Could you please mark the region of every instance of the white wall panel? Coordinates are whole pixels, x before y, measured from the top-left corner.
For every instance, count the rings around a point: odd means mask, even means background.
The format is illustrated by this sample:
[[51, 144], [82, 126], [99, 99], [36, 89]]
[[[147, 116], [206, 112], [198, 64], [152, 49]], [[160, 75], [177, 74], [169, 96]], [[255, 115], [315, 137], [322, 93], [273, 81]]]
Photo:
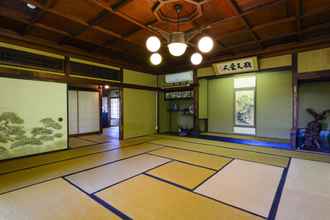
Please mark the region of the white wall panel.
[[68, 93], [68, 102], [69, 120], [69, 135], [78, 134], [78, 98], [77, 91], [75, 90], [69, 90]]
[[79, 115], [78, 113], [79, 127], [79, 133], [81, 133], [98, 132], [100, 129], [100, 111], [99, 98], [99, 94], [98, 92], [86, 91], [78, 91], [78, 109]]

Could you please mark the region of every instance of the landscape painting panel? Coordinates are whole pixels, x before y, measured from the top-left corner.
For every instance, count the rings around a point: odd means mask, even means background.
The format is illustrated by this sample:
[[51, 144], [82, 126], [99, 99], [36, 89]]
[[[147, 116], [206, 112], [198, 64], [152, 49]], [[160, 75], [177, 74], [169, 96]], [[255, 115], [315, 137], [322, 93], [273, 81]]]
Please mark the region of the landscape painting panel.
[[0, 78], [0, 160], [13, 158], [67, 148], [67, 94], [66, 84], [48, 82], [25, 80], [4, 78]]
[[245, 126], [252, 127], [255, 125], [254, 121], [255, 113], [255, 91], [253, 90], [237, 90], [239, 91], [235, 91], [235, 125], [238, 126]]

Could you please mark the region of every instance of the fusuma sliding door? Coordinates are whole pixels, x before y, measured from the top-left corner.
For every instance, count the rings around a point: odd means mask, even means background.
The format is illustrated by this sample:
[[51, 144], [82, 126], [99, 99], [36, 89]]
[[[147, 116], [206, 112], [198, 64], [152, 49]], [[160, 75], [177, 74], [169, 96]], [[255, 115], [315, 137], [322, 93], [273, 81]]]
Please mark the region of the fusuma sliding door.
[[0, 78], [0, 160], [18, 157], [35, 154], [67, 148], [67, 85], [63, 83], [59, 83], [39, 81], [5, 78]]
[[91, 133], [100, 132], [100, 107], [99, 92], [95, 91], [87, 91], [69, 90], [69, 134], [72, 135]]

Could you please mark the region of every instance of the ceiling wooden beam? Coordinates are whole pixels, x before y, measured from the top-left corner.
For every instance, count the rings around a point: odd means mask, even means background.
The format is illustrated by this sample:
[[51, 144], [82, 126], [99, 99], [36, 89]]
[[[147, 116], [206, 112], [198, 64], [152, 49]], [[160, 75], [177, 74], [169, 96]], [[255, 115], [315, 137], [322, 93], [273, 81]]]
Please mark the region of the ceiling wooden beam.
[[303, 0], [295, 0], [296, 4], [296, 26], [298, 34], [298, 39], [302, 38], [301, 37], [301, 33], [302, 25], [301, 19], [303, 16], [304, 11], [303, 6]]
[[149, 32], [154, 34], [159, 35], [159, 34], [147, 26], [148, 25], [143, 24], [135, 19], [123, 13], [117, 9], [115, 10], [109, 5], [104, 2], [96, 0], [87, 0], [103, 8], [109, 10], [111, 13], [115, 14], [125, 20]]
[[257, 34], [253, 31], [251, 26], [246, 18], [241, 13], [241, 11], [239, 7], [235, 1], [233, 0], [226, 0], [226, 1], [230, 6], [231, 8], [235, 13], [241, 19], [243, 23], [249, 31], [254, 39], [257, 43], [260, 48], [263, 48], [262, 43], [261, 45], [260, 40]]
[[78, 37], [79, 36], [85, 32], [89, 30], [103, 21], [109, 14], [110, 13], [106, 10], [102, 10], [96, 17], [87, 22], [88, 24], [88, 26], [86, 26], [77, 32], [72, 34], [70, 37], [66, 37], [60, 40], [59, 44], [63, 44], [70, 41], [71, 40]]
[[[47, 13], [47, 11], [41, 10], [31, 19], [31, 20], [29, 24], [27, 24], [25, 28], [22, 32], [22, 35], [26, 35], [33, 28], [33, 24], [36, 23], [44, 17]], [[56, 4], [57, 0], [44, 0], [40, 3], [45, 6], [43, 7], [49, 8], [54, 7]]]
[[[90, 26], [88, 22], [86, 22], [79, 18], [66, 14], [60, 12], [51, 8], [47, 8], [42, 5], [35, 0], [20, 0], [26, 3], [30, 3], [35, 5], [42, 10], [46, 11], [47, 13], [51, 13], [58, 16], [69, 20], [73, 22], [83, 26], [88, 27]], [[95, 29], [105, 34], [118, 38], [123, 39], [126, 41], [123, 37], [123, 36], [110, 30], [106, 29], [96, 25], [94, 25], [90, 27], [94, 29]], [[127, 41], [127, 42], [132, 44], [136, 44], [135, 42]], [[75, 34], [73, 33], [71, 33], [71, 36]]]

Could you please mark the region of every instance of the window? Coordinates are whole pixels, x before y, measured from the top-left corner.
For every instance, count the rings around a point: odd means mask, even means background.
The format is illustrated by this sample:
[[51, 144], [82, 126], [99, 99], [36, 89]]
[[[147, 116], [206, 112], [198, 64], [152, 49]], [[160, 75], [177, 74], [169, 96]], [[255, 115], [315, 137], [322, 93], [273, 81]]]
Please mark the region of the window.
[[119, 98], [112, 98], [110, 99], [111, 101], [111, 105], [110, 103], [111, 109], [111, 118], [114, 119], [119, 119], [120, 115], [119, 114]]
[[102, 112], [104, 113], [108, 113], [108, 97], [102, 97]]
[[234, 133], [245, 134], [255, 135], [255, 98], [256, 76], [249, 76], [247, 77], [241, 77], [234, 79], [235, 98], [235, 102], [234, 104], [235, 108], [234, 123]]

